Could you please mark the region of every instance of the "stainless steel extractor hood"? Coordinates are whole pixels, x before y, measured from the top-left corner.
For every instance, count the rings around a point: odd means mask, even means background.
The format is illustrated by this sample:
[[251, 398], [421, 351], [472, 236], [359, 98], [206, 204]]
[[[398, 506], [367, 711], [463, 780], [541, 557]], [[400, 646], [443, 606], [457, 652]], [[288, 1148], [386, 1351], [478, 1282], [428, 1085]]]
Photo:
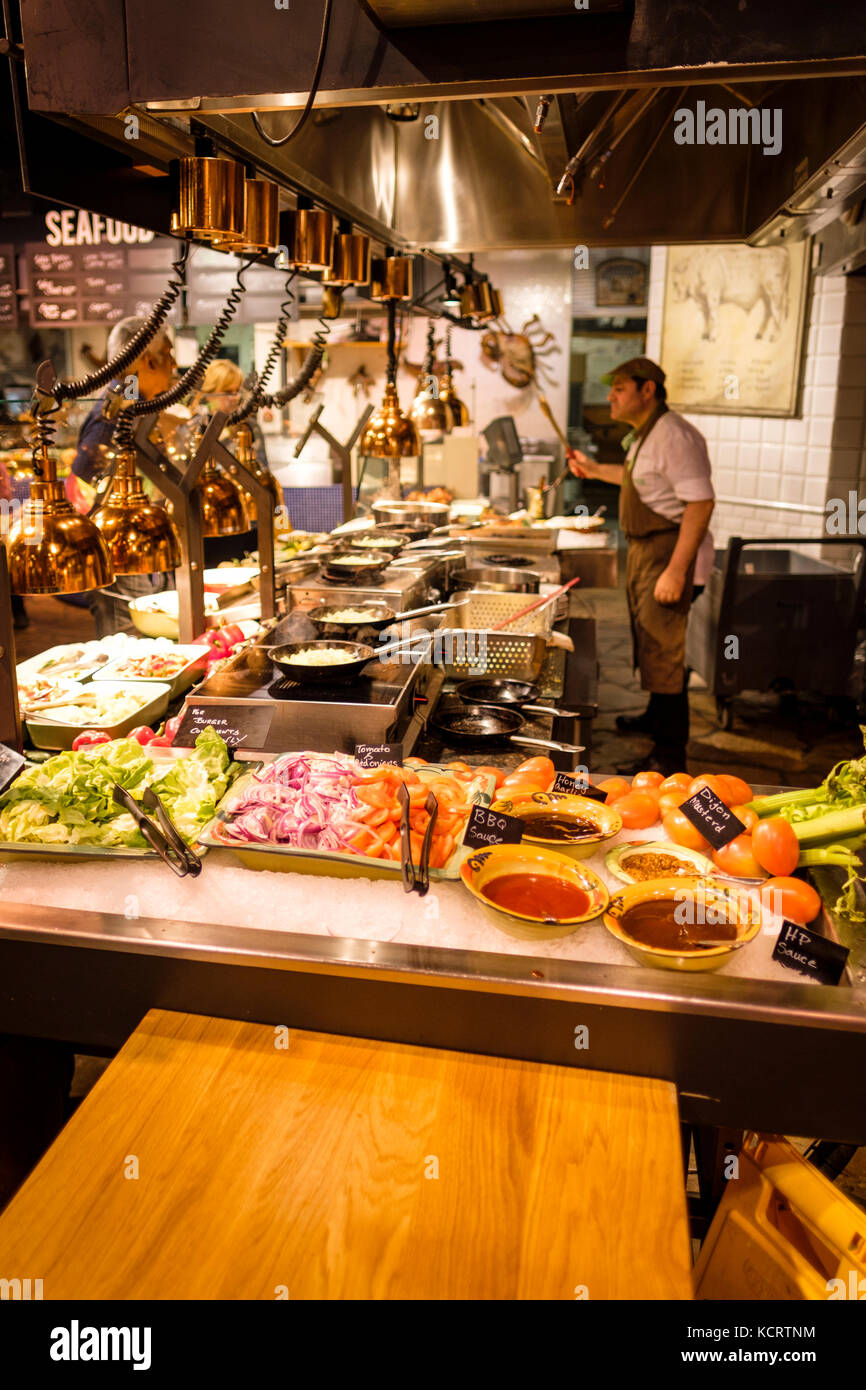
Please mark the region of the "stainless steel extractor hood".
[[[291, 129], [304, 102], [320, 39], [321, 8], [239, 7], [231, 0], [96, 0], [100, 22], [87, 26], [53, 0], [27, 0], [22, 9], [27, 92], [18, 66], [30, 188], [38, 193], [167, 230], [167, 156], [190, 150], [196, 131], [283, 185], [287, 202], [302, 191], [394, 246], [445, 253], [512, 247], [638, 244], [749, 239], [761, 244], [818, 230], [860, 201], [866, 178], [862, 153], [866, 128], [866, 60], [859, 16], [841, 8], [820, 12], [802, 0], [791, 0], [780, 26], [777, 5], [758, 0], [734, 12], [649, 1], [594, 0], [584, 13], [569, 0], [335, 0], [314, 116], [288, 145], [273, 149], [258, 133], [251, 112], [274, 138]], [[738, 131], [752, 133], [753, 114], [771, 113], [779, 131], [778, 149], [755, 143], [677, 143], [679, 112], [741, 112]], [[534, 129], [536, 105], [545, 96], [548, 116], [540, 133]], [[123, 117], [132, 112], [141, 122], [133, 148]], [[398, 101], [416, 119], [394, 121], [387, 110]]]

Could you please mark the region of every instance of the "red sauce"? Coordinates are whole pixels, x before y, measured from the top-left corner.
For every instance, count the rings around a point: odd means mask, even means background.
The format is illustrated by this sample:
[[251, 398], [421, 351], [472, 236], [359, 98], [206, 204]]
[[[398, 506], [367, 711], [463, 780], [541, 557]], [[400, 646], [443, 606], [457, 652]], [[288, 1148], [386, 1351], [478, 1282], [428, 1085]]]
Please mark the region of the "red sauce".
[[590, 896], [582, 889], [568, 880], [542, 874], [517, 873], [499, 876], [481, 889], [483, 896], [498, 906], [515, 913], [558, 921], [582, 916], [589, 910]]

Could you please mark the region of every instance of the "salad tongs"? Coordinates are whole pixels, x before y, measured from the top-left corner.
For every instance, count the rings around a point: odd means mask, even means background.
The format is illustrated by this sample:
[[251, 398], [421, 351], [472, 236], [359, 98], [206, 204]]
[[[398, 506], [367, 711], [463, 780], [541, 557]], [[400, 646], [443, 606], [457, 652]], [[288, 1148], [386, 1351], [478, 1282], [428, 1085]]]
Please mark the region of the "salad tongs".
[[163, 829], [148, 817], [130, 794], [120, 784], [114, 783], [113, 798], [116, 804], [123, 806], [134, 819], [147, 843], [179, 877], [200, 872], [202, 862], [187, 846], [165, 811], [158, 797], [148, 787], [142, 799], [151, 809], [156, 809]]
[[408, 790], [403, 782], [398, 786], [398, 798], [401, 804], [401, 874], [405, 893], [414, 892], [423, 897], [429, 889], [429, 859], [434, 828], [438, 814], [438, 802], [433, 792], [429, 793], [424, 804], [429, 816], [421, 849], [417, 871], [412, 859], [409, 818], [410, 814], [410, 802]]

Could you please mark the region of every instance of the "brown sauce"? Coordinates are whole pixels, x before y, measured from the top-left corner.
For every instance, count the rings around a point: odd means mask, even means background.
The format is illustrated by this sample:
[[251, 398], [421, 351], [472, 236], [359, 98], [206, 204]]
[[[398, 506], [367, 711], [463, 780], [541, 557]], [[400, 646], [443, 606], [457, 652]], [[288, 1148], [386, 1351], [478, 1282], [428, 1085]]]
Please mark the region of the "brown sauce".
[[520, 873], [499, 876], [481, 890], [484, 898], [510, 912], [558, 921], [583, 916], [590, 907], [590, 896], [578, 886], [564, 879], [543, 874]]
[[534, 813], [530, 811], [521, 813], [521, 817], [526, 823], [526, 832], [530, 837], [566, 842], [578, 841], [598, 834], [598, 826], [591, 821], [577, 817], [547, 812]]
[[[704, 911], [702, 902], [691, 899], [680, 901], [671, 898], [653, 900], [633, 906], [622, 915], [621, 926], [628, 935], [642, 944], [665, 949], [680, 950], [700, 949], [694, 944], [704, 940], [737, 940], [738, 930], [735, 922], [714, 920], [723, 915], [722, 910], [711, 902]], [[691, 918], [709, 917], [709, 920], [687, 920]]]

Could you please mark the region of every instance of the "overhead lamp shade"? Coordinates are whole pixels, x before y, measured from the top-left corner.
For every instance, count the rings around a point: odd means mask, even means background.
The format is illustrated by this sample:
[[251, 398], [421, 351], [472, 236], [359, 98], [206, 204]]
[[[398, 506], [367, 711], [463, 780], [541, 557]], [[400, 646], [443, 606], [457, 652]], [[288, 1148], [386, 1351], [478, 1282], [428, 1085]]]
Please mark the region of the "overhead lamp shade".
[[413, 263], [411, 257], [394, 256], [374, 259], [371, 268], [371, 298], [375, 300], [399, 299], [406, 300], [412, 298], [413, 284]]
[[419, 433], [414, 421], [403, 413], [400, 407], [396, 386], [389, 381], [386, 385], [382, 404], [370, 419], [359, 441], [359, 451], [362, 456], [387, 458], [412, 457], [420, 454], [421, 444]]
[[244, 179], [244, 213], [242, 234], [237, 238], [214, 238], [214, 248], [244, 254], [264, 252], [277, 247], [279, 243], [279, 189], [277, 183], [261, 179]]
[[181, 547], [173, 523], [164, 507], [150, 500], [145, 494], [131, 455], [123, 455], [106, 501], [94, 518], [108, 546], [115, 574], [144, 574], [172, 571], [181, 564]]
[[193, 156], [174, 161], [170, 164], [170, 174], [173, 181], [173, 209], [170, 229], [173, 235], [195, 237], [210, 241], [242, 238], [244, 231], [244, 170], [241, 164], [229, 159]]
[[298, 208], [291, 217], [292, 234], [289, 256], [291, 263], [301, 271], [326, 271], [331, 267], [334, 226], [333, 214], [325, 211]]
[[449, 404], [433, 389], [433, 385], [430, 384], [416, 394], [409, 413], [420, 434], [430, 433], [441, 434], [450, 433], [454, 423], [453, 417]]
[[476, 285], [477, 296], [479, 307], [476, 311], [476, 316], [480, 319], [485, 320], [495, 318], [497, 315], [492, 288], [488, 280], [482, 279]]
[[195, 487], [199, 500], [202, 518], [202, 534], [206, 537], [240, 534], [249, 529], [249, 523], [241, 492], [234, 482], [211, 463], [204, 467]]
[[368, 283], [370, 279], [371, 249], [370, 237], [362, 234], [338, 231], [334, 239], [332, 264], [326, 276], [326, 283], [336, 285], [360, 285]]
[[475, 316], [481, 306], [479, 297], [476, 292], [476, 284], [467, 282], [459, 291], [461, 316], [465, 317], [471, 317]]
[[30, 497], [10, 530], [7, 543], [8, 568], [12, 591], [19, 594], [60, 594], [84, 592], [104, 587], [112, 582], [113, 574], [110, 553], [103, 535], [90, 519], [76, 512], [66, 498], [63, 485], [51, 476], [31, 482]]
[[498, 318], [502, 317], [504, 311], [502, 297], [498, 289], [491, 286], [491, 293], [493, 304], [494, 314], [494, 318]]

